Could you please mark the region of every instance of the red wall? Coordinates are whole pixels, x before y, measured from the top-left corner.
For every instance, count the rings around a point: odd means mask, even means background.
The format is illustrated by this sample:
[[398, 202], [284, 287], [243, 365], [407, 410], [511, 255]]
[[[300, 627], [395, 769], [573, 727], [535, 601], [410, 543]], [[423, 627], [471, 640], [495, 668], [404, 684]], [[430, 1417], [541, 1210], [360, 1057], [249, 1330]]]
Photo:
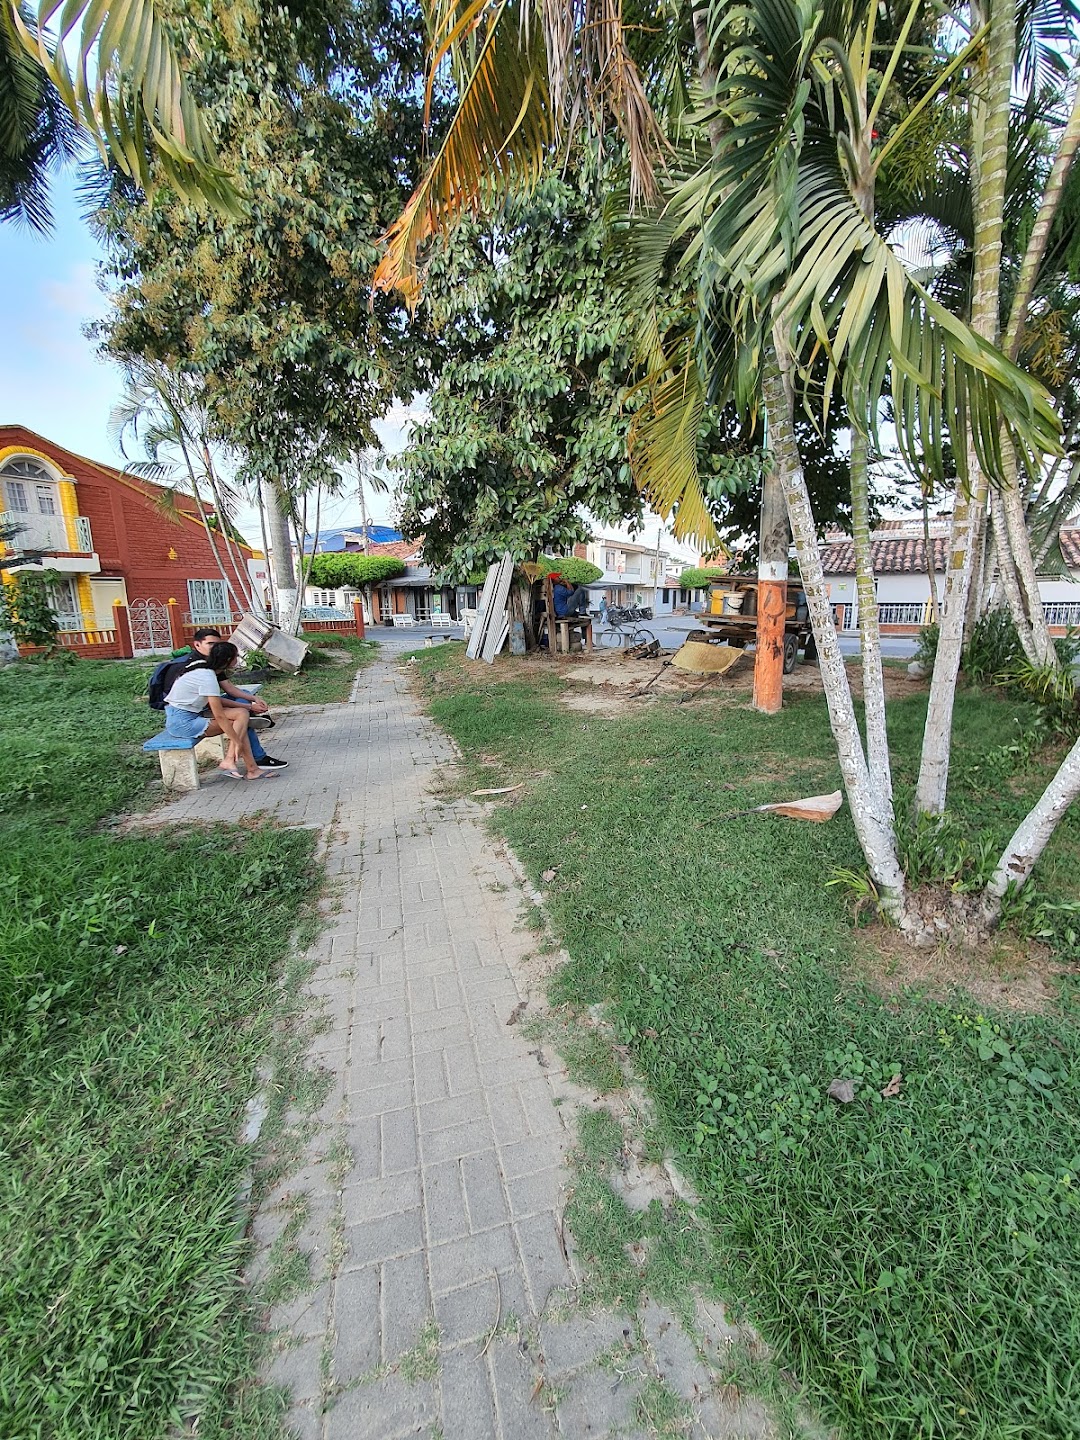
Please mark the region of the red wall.
[[[90, 520], [94, 547], [100, 558], [102, 576], [124, 576], [129, 600], [152, 598], [165, 601], [174, 596], [184, 611], [188, 609], [187, 579], [220, 579], [220, 572], [190, 497], [177, 496], [177, 503], [190, 511], [191, 518], [174, 520], [163, 513], [153, 497], [163, 493], [159, 488], [121, 475], [113, 469], [84, 459], [19, 426], [0, 426], [0, 449], [16, 445], [52, 458], [58, 469], [75, 480], [79, 514]], [[252, 551], [242, 546], [238, 559], [243, 574]], [[220, 550], [231, 580], [231, 564]], [[176, 560], [169, 559], [170, 549], [176, 553]]]

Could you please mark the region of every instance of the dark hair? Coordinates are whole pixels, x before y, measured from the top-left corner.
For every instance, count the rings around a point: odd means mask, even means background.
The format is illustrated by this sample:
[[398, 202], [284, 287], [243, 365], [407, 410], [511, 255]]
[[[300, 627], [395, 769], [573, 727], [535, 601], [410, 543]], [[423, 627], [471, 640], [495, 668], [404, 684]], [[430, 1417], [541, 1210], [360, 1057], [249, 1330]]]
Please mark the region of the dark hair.
[[236, 646], [230, 642], [219, 640], [213, 644], [206, 658], [207, 665], [219, 675], [223, 674], [237, 657], [239, 652]]
[[197, 642], [209, 638], [214, 637], [220, 640], [221, 636], [220, 630], [216, 627], [202, 627], [195, 630], [193, 636], [193, 640]]

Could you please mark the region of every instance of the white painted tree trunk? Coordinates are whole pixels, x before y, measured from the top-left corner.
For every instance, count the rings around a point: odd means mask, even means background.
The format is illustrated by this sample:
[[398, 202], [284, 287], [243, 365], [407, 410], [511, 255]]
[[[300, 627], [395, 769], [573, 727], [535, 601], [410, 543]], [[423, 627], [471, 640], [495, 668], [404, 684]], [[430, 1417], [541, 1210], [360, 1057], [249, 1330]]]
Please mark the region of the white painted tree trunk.
[[893, 794], [889, 752], [878, 612], [871, 551], [869, 512], [869, 438], [856, 427], [852, 429], [851, 448], [852, 528], [855, 560], [863, 676], [863, 692], [869, 773], [873, 784], [878, 788], [883, 809], [892, 812]]
[[878, 786], [872, 783], [860, 736], [845, 665], [826, 588], [815, 522], [795, 437], [793, 389], [781, 366], [791, 363], [789, 354], [781, 350], [783, 336], [766, 354], [763, 369], [763, 391], [770, 423], [770, 447], [784, 491], [790, 526], [799, 561], [801, 581], [807, 596], [833, 736], [856, 832], [883, 910], [904, 930], [909, 927], [904, 876], [898, 860], [891, 808], [885, 810]]
[[[990, 18], [990, 35], [973, 88], [971, 153], [975, 219], [971, 320], [973, 331], [995, 344], [1000, 330], [999, 292], [1012, 77], [1015, 53], [1015, 9], [1010, 0], [991, 0], [987, 18], [980, 3], [972, 4], [973, 27]], [[951, 748], [952, 716], [973, 574], [978, 563], [981, 584], [981, 546], [987, 490], [970, 437], [964, 437], [969, 480], [967, 497], [957, 489], [947, 562], [943, 615], [929, 699], [916, 797], [916, 810], [930, 814], [943, 814], [946, 801]]]
[[1003, 498], [999, 492], [994, 492], [991, 497], [993, 530], [998, 575], [1015, 629], [1026, 658], [1033, 664], [1039, 664], [1039, 658], [1028, 619], [1012, 554], [1009, 547], [1008, 525], [1004, 511]]
[[297, 607], [298, 591], [288, 521], [277, 486], [269, 480], [264, 480], [261, 487], [269, 534], [272, 587], [276, 622], [284, 628], [288, 628], [290, 619]]
[[1000, 911], [1001, 900], [1010, 884], [1019, 889], [1026, 883], [1035, 865], [1064, 815], [1080, 793], [1080, 739], [1078, 739], [1063, 761], [1037, 803], [1017, 828], [1002, 854], [984, 895], [984, 912], [988, 921], [995, 921]]
[[1018, 587], [1022, 595], [1025, 633], [1021, 635], [1021, 642], [1026, 654], [1037, 664], [1058, 668], [1058, 657], [1045, 619], [1027, 524], [1023, 497], [1018, 478], [1015, 452], [1008, 437], [1002, 437], [1003, 456], [1006, 472], [1006, 482], [1000, 493], [1000, 506], [1006, 527], [1010, 557], [1014, 565]]

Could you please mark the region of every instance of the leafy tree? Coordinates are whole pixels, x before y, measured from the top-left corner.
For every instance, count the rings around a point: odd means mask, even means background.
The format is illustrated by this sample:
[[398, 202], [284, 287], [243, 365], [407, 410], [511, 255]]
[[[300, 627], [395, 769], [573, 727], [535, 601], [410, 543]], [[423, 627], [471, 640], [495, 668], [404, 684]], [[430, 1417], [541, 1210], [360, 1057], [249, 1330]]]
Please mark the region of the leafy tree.
[[[43, 233], [53, 225], [48, 195], [48, 182], [51, 171], [71, 159], [76, 149], [76, 122], [36, 57], [27, 52], [13, 25], [0, 18], [0, 222], [14, 218]], [[31, 13], [24, 9], [20, 12], [24, 25], [32, 25]]]
[[547, 174], [527, 198], [512, 201], [490, 218], [465, 221], [435, 253], [430, 264], [427, 305], [437, 342], [430, 418], [418, 427], [397, 465], [404, 477], [400, 523], [407, 534], [424, 534], [425, 557], [455, 575], [469, 574], [509, 549], [517, 558], [531, 558], [548, 547], [568, 549], [589, 534], [584, 510], [607, 523], [641, 516], [641, 504], [626, 455], [632, 339], [629, 319], [613, 299], [616, 268], [602, 215], [602, 174], [584, 167], [567, 175]]
[[378, 237], [407, 194], [420, 147], [421, 117], [415, 48], [408, 49], [419, 15], [412, 6], [326, 7], [311, 33], [286, 10], [264, 10], [235, 54], [208, 46], [200, 68], [201, 93], [218, 135], [222, 157], [250, 196], [242, 215], [208, 213], [176, 194], [159, 196], [153, 204], [121, 192], [109, 207], [106, 225], [114, 310], [99, 332], [107, 351], [123, 359], [149, 359], [200, 376], [214, 433], [242, 454], [241, 477], [262, 489], [267, 505], [281, 618], [296, 612], [298, 588], [292, 562], [292, 542], [306, 529], [305, 496], [338, 486], [338, 465], [376, 443], [371, 425], [397, 395], [409, 395], [425, 383], [424, 346], [399, 323], [396, 303], [384, 297], [370, 304], [368, 280], [375, 263]]

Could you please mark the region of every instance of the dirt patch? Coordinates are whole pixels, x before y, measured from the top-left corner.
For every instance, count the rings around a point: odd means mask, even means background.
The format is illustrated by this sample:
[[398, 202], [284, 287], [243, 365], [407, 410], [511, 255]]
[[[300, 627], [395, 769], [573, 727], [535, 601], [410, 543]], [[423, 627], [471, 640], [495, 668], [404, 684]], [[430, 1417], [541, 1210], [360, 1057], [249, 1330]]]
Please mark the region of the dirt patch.
[[879, 925], [862, 932], [863, 944], [861, 957], [863, 978], [879, 992], [890, 995], [914, 988], [938, 1000], [945, 1000], [958, 989], [967, 992], [979, 1005], [1028, 1013], [1044, 1013], [1058, 1009], [1058, 978], [1079, 972], [1080, 968], [1055, 959], [1047, 948], [1038, 943], [1003, 934], [973, 948], [947, 947], [923, 950], [910, 947], [895, 929]]

